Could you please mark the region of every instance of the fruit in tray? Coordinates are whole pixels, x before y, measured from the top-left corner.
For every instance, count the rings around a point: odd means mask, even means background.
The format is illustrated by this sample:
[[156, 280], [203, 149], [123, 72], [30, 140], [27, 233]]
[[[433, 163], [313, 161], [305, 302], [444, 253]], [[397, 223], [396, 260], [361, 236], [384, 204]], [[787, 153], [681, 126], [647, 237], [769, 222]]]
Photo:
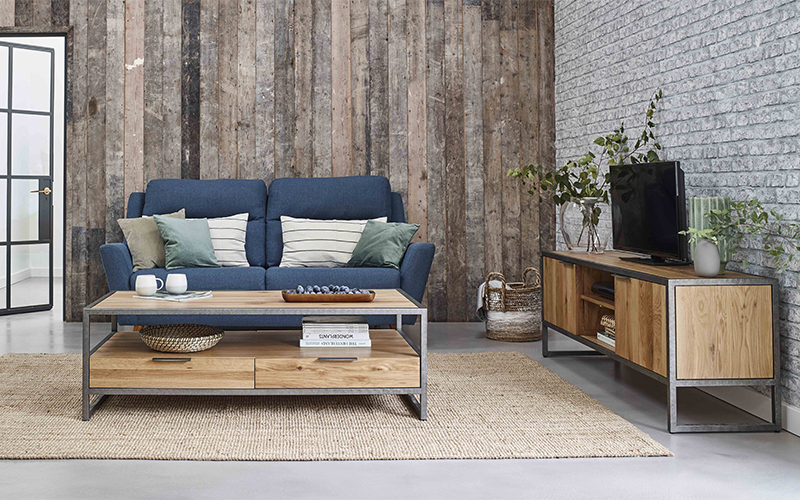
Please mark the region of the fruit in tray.
[[289, 290], [285, 292], [288, 294], [366, 294], [370, 294], [370, 291], [356, 288], [351, 288], [344, 285], [331, 285], [324, 286], [314, 285], [301, 286], [303, 285], [298, 285], [295, 290]]

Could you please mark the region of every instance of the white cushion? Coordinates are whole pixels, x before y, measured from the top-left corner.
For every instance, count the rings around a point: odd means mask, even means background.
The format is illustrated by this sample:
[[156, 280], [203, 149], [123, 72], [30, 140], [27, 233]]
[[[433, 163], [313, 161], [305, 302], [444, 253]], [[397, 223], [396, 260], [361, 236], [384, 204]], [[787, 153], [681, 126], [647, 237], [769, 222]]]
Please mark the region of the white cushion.
[[243, 213], [226, 217], [212, 218], [207, 218], [212, 243], [216, 258], [220, 265], [224, 267], [249, 267], [249, 263], [246, 256], [245, 245], [248, 217], [248, 213]]
[[[353, 251], [361, 236], [367, 220], [320, 220], [295, 218], [287, 216], [281, 216], [281, 220], [283, 240], [283, 252], [280, 267], [344, 267], [352, 256]], [[386, 216], [372, 220], [380, 222], [387, 222]]]

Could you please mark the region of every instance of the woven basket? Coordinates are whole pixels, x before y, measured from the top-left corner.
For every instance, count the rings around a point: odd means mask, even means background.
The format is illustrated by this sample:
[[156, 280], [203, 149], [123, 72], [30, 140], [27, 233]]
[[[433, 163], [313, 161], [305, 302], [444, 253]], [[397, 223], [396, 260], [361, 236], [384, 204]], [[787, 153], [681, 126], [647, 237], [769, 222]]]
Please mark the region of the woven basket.
[[145, 326], [140, 331], [140, 337], [144, 343], [154, 350], [162, 352], [185, 353], [199, 352], [212, 348], [222, 339], [224, 332], [218, 328], [206, 325], [184, 324], [167, 325]]
[[[541, 340], [541, 296], [540, 275], [537, 269], [530, 267], [523, 272], [523, 283], [506, 283], [503, 273], [491, 273], [487, 276], [484, 291], [484, 303], [487, 311], [486, 328], [486, 337], [493, 340], [520, 342]], [[496, 279], [503, 283], [500, 288], [491, 287], [489, 282]], [[534, 279], [529, 278], [534, 274]]]

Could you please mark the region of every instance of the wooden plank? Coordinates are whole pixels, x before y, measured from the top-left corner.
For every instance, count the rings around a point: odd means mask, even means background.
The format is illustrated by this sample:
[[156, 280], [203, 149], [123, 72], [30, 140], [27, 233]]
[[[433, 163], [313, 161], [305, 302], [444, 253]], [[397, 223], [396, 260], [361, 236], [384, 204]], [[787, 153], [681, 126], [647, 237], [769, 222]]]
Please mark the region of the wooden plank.
[[432, 195], [428, 197], [427, 216], [428, 241], [436, 246], [427, 289], [428, 308], [430, 321], [447, 321], [447, 235], [445, 198], [443, 194], [446, 187], [444, 161], [445, 127], [444, 50], [444, 12], [442, 0], [427, 0], [426, 33], [426, 49], [427, 71], [426, 77], [427, 167], [427, 192]]
[[[73, 190], [67, 190], [64, 194], [65, 215], [64, 219], [64, 241], [63, 286], [64, 300], [62, 316], [62, 320], [71, 322], [74, 312], [74, 307], [72, 298], [75, 268], [72, 261], [73, 240], [72, 236], [75, 219], [73, 211], [75, 207], [75, 187], [73, 183], [76, 177], [76, 173], [73, 168], [65, 168], [65, 185], [73, 185]], [[74, 93], [75, 63], [75, 34], [80, 31], [72, 29], [67, 32], [65, 44], [66, 74], [64, 111], [65, 153], [65, 165], [77, 165], [76, 159], [78, 131], [74, 121], [75, 115], [73, 109]]]
[[388, 82], [389, 106], [387, 111], [389, 120], [389, 157], [388, 174], [392, 190], [402, 196], [404, 207], [408, 207], [408, 115], [408, 90], [406, 39], [406, 0], [389, 0], [388, 15]]
[[519, 102], [519, 76], [517, 68], [518, 60], [517, 20], [518, 0], [508, 0], [501, 2], [500, 15], [500, 49], [501, 55], [500, 110], [501, 140], [502, 211], [503, 241], [503, 271], [509, 280], [517, 281], [521, 275], [520, 196], [520, 185], [519, 181], [507, 175], [509, 169], [518, 167], [520, 163], [519, 147], [520, 141]]
[[257, 0], [256, 7], [256, 120], [255, 124], [256, 132], [256, 169], [259, 173], [258, 178], [264, 179], [267, 184], [274, 178], [274, 113], [275, 109], [274, 82], [274, 67], [275, 7], [274, 0]]
[[187, 179], [200, 179], [200, 174], [200, 25], [201, 21], [200, 12], [200, 0], [183, 0], [183, 21], [181, 55], [181, 168], [180, 177]]
[[162, 178], [180, 178], [182, 173], [182, 63], [183, 59], [182, 48], [182, 0], [163, 0], [164, 4], [163, 33], [164, 33], [163, 50], [164, 50], [162, 75], [163, 83], [163, 116], [164, 124], [163, 135], [164, 143], [162, 148], [164, 160], [164, 164], [162, 168]]
[[332, 64], [331, 99], [332, 122], [331, 139], [332, 145], [331, 172], [332, 176], [348, 176], [352, 174], [352, 104], [351, 100], [350, 19], [350, 1], [342, 1], [333, 3], [331, 23], [331, 60]]
[[125, 40], [124, 36], [125, 6], [124, 0], [108, 0], [106, 7], [106, 25], [107, 29], [106, 48], [105, 90], [106, 94], [105, 163], [105, 185], [106, 211], [105, 234], [107, 242], [121, 242], [123, 238], [117, 219], [124, 218], [123, 206], [125, 206], [124, 185], [125, 89]]
[[447, 289], [448, 299], [447, 321], [467, 321], [466, 300], [453, 300], [454, 296], [462, 298], [467, 288], [466, 257], [466, 222], [464, 125], [464, 70], [463, 47], [462, 0], [445, 0], [444, 5], [445, 35], [445, 152], [447, 239]]
[[[554, 42], [554, 12], [553, 0], [537, 1], [537, 16], [539, 51], [539, 118], [539, 162], [549, 168], [555, 168], [555, 65]], [[555, 206], [551, 198], [545, 198], [539, 208], [540, 248], [550, 250], [555, 249]]]
[[483, 0], [482, 9], [482, 63], [483, 85], [482, 91], [483, 109], [483, 150], [484, 172], [484, 234], [485, 268], [486, 272], [499, 272], [503, 270], [502, 249], [502, 183], [500, 111], [500, 80], [501, 74], [499, 24], [499, 0]]
[[369, 73], [369, 0], [352, 0], [350, 10], [350, 46], [351, 56], [350, 69], [351, 73], [352, 127], [352, 175], [367, 175], [369, 148], [369, 90], [370, 86]]
[[246, 179], [256, 179], [261, 177], [256, 164], [256, 130], [255, 126], [256, 110], [256, 9], [255, 0], [239, 0], [238, 35], [238, 83], [237, 88], [238, 124], [238, 136], [237, 140], [238, 154], [238, 177]]
[[[419, 362], [419, 357], [409, 355], [403, 358], [382, 358], [376, 355], [364, 358], [362, 351], [352, 351], [359, 355], [355, 361], [346, 363], [326, 361], [318, 358], [325, 357], [321, 352], [316, 358], [257, 358], [255, 362], [255, 388], [371, 388], [420, 387]], [[339, 357], [346, 355], [338, 350], [332, 354]]]
[[34, 14], [34, 0], [16, 0], [14, 12], [15, 20], [15, 26], [22, 27], [33, 26]]
[[[51, 4], [52, 8], [51, 13], [51, 24], [55, 27], [67, 27], [69, 24], [69, 20], [70, 0], [51, 0]], [[13, 21], [13, 6], [11, 0], [2, 0], [12, 6], [11, 15]], [[111, 10], [110, 5], [106, 9]], [[110, 1], [109, 3], [114, 3]]]
[[70, 23], [73, 27], [71, 40], [72, 50], [68, 50], [68, 83], [71, 87], [66, 105], [67, 117], [71, 130], [67, 153], [66, 184], [71, 187], [66, 194], [66, 208], [67, 226], [65, 230], [66, 253], [65, 258], [65, 276], [66, 282], [64, 316], [67, 321], [77, 321], [82, 319], [82, 310], [86, 302], [86, 281], [88, 262], [86, 239], [86, 136], [87, 82], [87, 26], [83, 20], [87, 19], [87, 0], [73, 0], [71, 4]]
[[130, 193], [143, 191], [144, 185], [143, 157], [144, 105], [144, 0], [126, 0], [125, 5], [125, 153], [125, 180], [124, 184], [126, 205]]
[[[311, 89], [313, 94], [310, 113], [310, 117], [312, 124], [312, 167], [311, 172], [314, 177], [330, 177], [332, 167], [332, 56], [332, 4], [330, 0], [314, 0], [312, 8], [313, 16], [311, 27], [313, 45], [312, 61], [313, 61]], [[337, 8], [342, 2], [335, 2]]]
[[407, 5], [407, 46], [408, 94], [407, 101], [408, 153], [407, 168], [408, 182], [407, 218], [409, 222], [421, 225], [415, 236], [414, 241], [427, 241], [427, 182], [426, 101], [427, 96], [426, 83], [426, 38], [425, 27], [426, 5], [425, 0], [408, 0]]
[[478, 2], [464, 3], [464, 82], [465, 158], [466, 176], [465, 180], [466, 192], [466, 258], [467, 287], [464, 295], [469, 319], [473, 321], [476, 308], [477, 289], [484, 280], [486, 274], [484, 264], [484, 170], [483, 153], [482, 46], [481, 41], [482, 29], [481, 6]]
[[[667, 375], [667, 327], [666, 304], [666, 286], [631, 278], [615, 278], [615, 352], [620, 356], [663, 376]], [[687, 326], [692, 323], [681, 323], [681, 314], [675, 314], [679, 325]], [[699, 331], [689, 335], [703, 335]], [[771, 360], [769, 365], [771, 377]], [[768, 307], [772, 304], [767, 300]], [[702, 305], [714, 307], [709, 304]], [[688, 313], [684, 318], [689, 318]], [[768, 351], [770, 344], [768, 339]], [[771, 337], [771, 327], [769, 331]]]
[[[32, 25], [38, 28], [45, 28], [50, 27], [52, 20], [52, 7], [51, 0], [33, 0], [33, 23]], [[88, 23], [92, 22], [91, 15]]]
[[164, 174], [164, 156], [163, 152], [164, 140], [163, 131], [164, 125], [163, 102], [163, 79], [164, 35], [163, 31], [164, 7], [163, 0], [149, 0], [145, 2], [144, 61], [144, 141], [143, 148], [144, 178], [145, 186], [150, 180], [162, 178]]
[[314, 64], [313, 53], [314, 48], [313, 39], [313, 0], [295, 0], [294, 25], [295, 34], [294, 49], [295, 72], [294, 77], [294, 97], [295, 121], [294, 126], [295, 174], [300, 177], [311, 177], [313, 173], [313, 156], [314, 140], [313, 117], [314, 88], [313, 83], [313, 68]]
[[106, 175], [105, 170], [106, 150], [106, 118], [105, 114], [106, 104], [106, 77], [105, 73], [106, 59], [106, 0], [89, 0], [88, 9], [91, 14], [87, 22], [87, 66], [90, 70], [87, 75], [87, 89], [88, 97], [87, 116], [86, 173], [87, 185], [86, 217], [88, 258], [87, 277], [87, 301], [92, 301], [108, 291], [99, 251], [100, 246], [105, 243], [106, 209]]
[[690, 379], [773, 378], [772, 328], [773, 324], [771, 287], [767, 285], [755, 286], [682, 286], [676, 288], [676, 311], [677, 379]]
[[[0, 27], [13, 27], [15, 24], [15, 0], [0, 0]], [[59, 26], [63, 26], [61, 23]]]
[[578, 334], [578, 308], [579, 296], [576, 286], [576, 270], [574, 265], [569, 265], [551, 258], [544, 258], [543, 263], [543, 298], [544, 320], [574, 334]]
[[[538, 92], [539, 70], [539, 55], [538, 32], [536, 2], [522, 1], [519, 5], [519, 18], [518, 32], [519, 48], [520, 118], [520, 166], [539, 163], [538, 147], [539, 127], [539, 97]], [[523, 269], [530, 266], [538, 267], [540, 253], [539, 228], [539, 208], [538, 195], [529, 195], [530, 185], [521, 187], [520, 209], [521, 215], [521, 260]]]
[[294, 176], [294, 129], [295, 125], [294, 94], [294, 20], [293, 16], [294, 8], [294, 0], [287, 0], [276, 3], [275, 18], [275, 38], [274, 45], [275, 55], [274, 59], [275, 73], [275, 178]]
[[220, 1], [219, 8], [218, 68], [219, 88], [218, 126], [219, 134], [218, 148], [219, 156], [219, 178], [238, 178], [238, 129], [237, 125], [238, 105], [238, 46], [237, 42], [238, 30], [238, 3], [233, 1]]
[[366, 174], [389, 176], [389, 122], [387, 110], [389, 109], [388, 70], [388, 0], [369, 0], [369, 112], [368, 149]]
[[219, 134], [218, 125], [219, 73], [218, 66], [219, 0], [201, 0], [201, 25], [200, 32], [201, 40], [200, 83], [200, 179], [217, 179], [219, 175], [219, 157], [218, 146]]

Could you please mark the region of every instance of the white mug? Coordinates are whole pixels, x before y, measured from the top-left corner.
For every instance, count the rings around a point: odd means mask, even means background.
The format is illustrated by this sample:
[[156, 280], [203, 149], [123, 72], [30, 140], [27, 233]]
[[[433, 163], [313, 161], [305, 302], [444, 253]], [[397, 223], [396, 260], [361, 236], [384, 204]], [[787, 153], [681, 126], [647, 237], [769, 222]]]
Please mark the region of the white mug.
[[185, 274], [169, 274], [166, 278], [166, 282], [165, 287], [166, 291], [171, 294], [180, 294], [185, 293], [188, 287], [187, 282], [187, 278]]
[[[149, 296], [153, 295], [164, 286], [164, 281], [153, 275], [141, 275], [136, 278], [135, 289], [137, 294], [144, 296]], [[161, 281], [160, 285], [156, 284]]]

